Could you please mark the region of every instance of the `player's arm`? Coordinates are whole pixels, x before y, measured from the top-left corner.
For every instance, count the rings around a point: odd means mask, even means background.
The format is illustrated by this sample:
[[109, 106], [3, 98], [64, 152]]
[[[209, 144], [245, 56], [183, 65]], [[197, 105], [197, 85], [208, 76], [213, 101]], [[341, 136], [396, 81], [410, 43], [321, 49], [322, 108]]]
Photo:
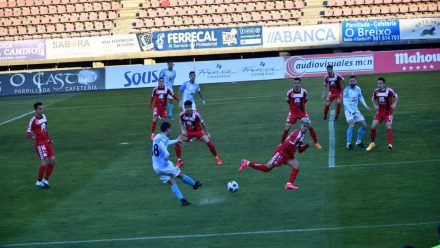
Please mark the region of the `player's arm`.
[[35, 133], [33, 131], [33, 119], [31, 119], [31, 121], [29, 123], [27, 131], [27, 137], [33, 140], [35, 139]]
[[160, 152], [163, 152], [165, 156], [164, 155], [165, 159], [165, 160], [169, 160], [170, 154], [167, 149], [167, 147], [163, 142], [159, 142], [159, 144], [158, 144]]
[[209, 139], [211, 137], [208, 131], [206, 124], [203, 122], [201, 122], [201, 125], [203, 130], [206, 134], [208, 137]]
[[326, 93], [327, 88], [327, 84], [325, 80], [324, 79], [323, 90], [321, 99], [324, 99], [325, 95], [327, 92]]
[[391, 106], [392, 109], [395, 109], [396, 106], [398, 101], [398, 97], [397, 92], [396, 94], [393, 90], [393, 99], [394, 101], [392, 105]]
[[309, 146], [310, 148], [310, 144], [308, 143], [304, 144], [303, 144], [300, 146], [298, 148], [299, 153], [301, 153], [305, 151], [305, 149], [306, 151]]
[[362, 92], [360, 88], [359, 87], [359, 92], [358, 96], [359, 100], [362, 104], [367, 110], [371, 110], [370, 109], [365, 100], [362, 94]]
[[180, 122], [180, 126], [181, 132], [182, 135], [186, 135], [186, 129], [184, 123]]
[[202, 99], [202, 103], [205, 104], [206, 104], [206, 102], [200, 90], [197, 92], [201, 99]]
[[372, 102], [375, 109], [375, 110], [379, 110], [379, 105], [378, 101], [375, 96], [376, 95], [373, 95]]

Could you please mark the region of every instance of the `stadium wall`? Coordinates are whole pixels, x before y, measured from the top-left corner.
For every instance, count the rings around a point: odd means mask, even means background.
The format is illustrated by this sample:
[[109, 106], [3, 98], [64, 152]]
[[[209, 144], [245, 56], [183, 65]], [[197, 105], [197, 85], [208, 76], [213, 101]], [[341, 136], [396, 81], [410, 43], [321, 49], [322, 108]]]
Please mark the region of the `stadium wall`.
[[[266, 80], [280, 79], [296, 77], [312, 77], [326, 75], [326, 65], [332, 64], [335, 70], [345, 75], [356, 74], [384, 73], [401, 72], [440, 71], [440, 49], [423, 49], [401, 50], [381, 52], [364, 52], [325, 54], [315, 55], [232, 60], [220, 60], [196, 62], [188, 62], [176, 63], [174, 67], [177, 73], [174, 85], [180, 85], [188, 80], [189, 71], [195, 71], [197, 76], [196, 81], [201, 84]], [[166, 64], [154, 64], [152, 65], [117, 66], [97, 69], [65, 70], [0, 74], [0, 96], [15, 95], [43, 94], [63, 92], [69, 92], [156, 87], [160, 70], [166, 68]]]
[[108, 36], [22, 41], [0, 41], [0, 66], [5, 66], [95, 61], [186, 56], [193, 56], [234, 53], [248, 53], [274, 51], [287, 51], [303, 49], [359, 47], [391, 45], [424, 44], [437, 43], [440, 39], [440, 33], [431, 30], [440, 30], [440, 22], [435, 18], [416, 19], [355, 21], [345, 21], [341, 23], [303, 26], [286, 26], [282, 27], [254, 26], [177, 30], [169, 30], [144, 33]]

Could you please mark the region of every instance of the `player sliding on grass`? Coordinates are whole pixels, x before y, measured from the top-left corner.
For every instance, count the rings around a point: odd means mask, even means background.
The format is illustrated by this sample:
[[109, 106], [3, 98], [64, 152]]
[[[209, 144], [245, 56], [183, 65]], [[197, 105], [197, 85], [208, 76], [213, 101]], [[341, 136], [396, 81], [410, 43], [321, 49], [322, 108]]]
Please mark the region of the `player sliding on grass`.
[[174, 95], [172, 89], [164, 85], [164, 78], [160, 77], [158, 80], [158, 86], [153, 89], [149, 105], [150, 109], [153, 108], [153, 101], [154, 103], [153, 118], [152, 122], [151, 131], [151, 139], [154, 140], [155, 136], [155, 131], [158, 117], [164, 120], [166, 120], [167, 116], [167, 112], [166, 108], [168, 96], [170, 96], [176, 100], [176, 101], [180, 101], [178, 97]]
[[392, 146], [393, 140], [392, 129], [393, 111], [395, 108], [398, 101], [398, 96], [396, 92], [391, 88], [387, 88], [385, 84], [385, 79], [382, 77], [378, 77], [377, 84], [378, 88], [374, 90], [372, 99], [374, 107], [377, 111], [374, 117], [371, 127], [371, 142], [366, 150], [369, 151], [373, 150], [375, 147], [376, 129], [377, 125], [383, 121], [387, 122], [386, 123], [388, 139], [388, 148], [390, 152], [394, 146]]
[[183, 182], [192, 186], [194, 190], [198, 189], [199, 187], [203, 186], [203, 183], [194, 180], [190, 177], [186, 175], [177, 167], [169, 160], [169, 153], [167, 149], [167, 145], [177, 144], [182, 141], [176, 140], [168, 140], [171, 132], [171, 124], [167, 122], [163, 122], [160, 127], [161, 133], [157, 135], [153, 141], [152, 152], [152, 156], [153, 168], [154, 170], [162, 181], [171, 185], [171, 190], [175, 195], [181, 202], [183, 206], [187, 206], [191, 204], [183, 196], [176, 182], [175, 178], [177, 177], [183, 181]]
[[[185, 111], [180, 114], [180, 119], [181, 133], [177, 139], [183, 142], [186, 142], [194, 138], [198, 140], [203, 140], [207, 145], [215, 158], [217, 165], [221, 166], [222, 162], [218, 156], [214, 145], [210, 140], [210, 135], [202, 117], [197, 111], [192, 108], [193, 104], [191, 100], [186, 100], [184, 104]], [[183, 166], [183, 162], [181, 158], [181, 148], [180, 144], [176, 144], [175, 149], [176, 154], [178, 159], [177, 164], [179, 167]]]
[[267, 164], [253, 162], [243, 159], [239, 168], [240, 173], [245, 167], [249, 166], [257, 170], [267, 172], [271, 171], [275, 167], [279, 167], [286, 164], [292, 168], [290, 176], [287, 183], [285, 185], [285, 189], [300, 189], [293, 184], [296, 178], [300, 168], [299, 162], [295, 159], [294, 155], [297, 150], [301, 153], [305, 151], [309, 147], [309, 143], [304, 144], [304, 138], [307, 131], [310, 127], [310, 121], [306, 118], [302, 118], [300, 121], [301, 127], [293, 131], [283, 143], [278, 146], [274, 152], [272, 157]]
[[[324, 99], [327, 87], [329, 88], [329, 93], [327, 98], [327, 102], [325, 106], [324, 113], [324, 120], [326, 120], [330, 106], [330, 105], [335, 99], [337, 100], [336, 115], [334, 120], [337, 120], [339, 116], [341, 108], [342, 95], [342, 91], [343, 87], [345, 88], [345, 81], [343, 77], [339, 74], [334, 72], [333, 70], [333, 66], [328, 64], [327, 69], [327, 73], [329, 74], [324, 77], [324, 84], [323, 88], [322, 99]], [[344, 86], [342, 86], [342, 81], [344, 84]]]
[[[298, 78], [294, 78], [294, 87], [287, 92], [286, 100], [289, 105], [289, 113], [286, 121], [286, 125], [281, 138], [281, 142], [282, 144], [285, 140], [292, 125], [296, 123], [296, 121], [305, 118], [309, 119], [305, 106], [308, 100], [308, 94], [306, 90], [301, 87], [301, 78], [297, 77]], [[319, 149], [322, 148], [318, 141], [316, 133], [313, 127], [310, 127], [310, 134], [315, 143], [315, 147]]]
[[37, 153], [41, 161], [36, 186], [40, 188], [49, 188], [49, 182], [48, 180], [53, 170], [54, 166], [56, 162], [55, 157], [55, 153], [52, 146], [52, 141], [47, 131], [47, 119], [44, 113], [43, 105], [40, 101], [34, 104], [35, 114], [31, 119], [28, 126], [27, 132], [27, 136], [31, 139], [36, 140], [34, 145]]

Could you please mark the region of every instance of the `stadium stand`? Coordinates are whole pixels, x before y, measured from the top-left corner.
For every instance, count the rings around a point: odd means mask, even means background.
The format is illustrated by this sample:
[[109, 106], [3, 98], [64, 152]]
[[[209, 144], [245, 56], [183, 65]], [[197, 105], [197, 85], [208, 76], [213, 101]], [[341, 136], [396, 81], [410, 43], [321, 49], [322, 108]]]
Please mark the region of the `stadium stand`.
[[103, 35], [110, 35], [114, 25], [114, 21], [118, 16], [118, 12], [121, 7], [120, 1], [102, 0], [11, 0], [7, 1], [0, 1], [0, 40], [16, 40], [29, 39], [52, 38], [77, 37]]
[[323, 18], [322, 23], [336, 23], [347, 20], [364, 20], [406, 18], [413, 18], [440, 17], [440, 1], [424, 0], [329, 0], [322, 2], [326, 9], [320, 12]]

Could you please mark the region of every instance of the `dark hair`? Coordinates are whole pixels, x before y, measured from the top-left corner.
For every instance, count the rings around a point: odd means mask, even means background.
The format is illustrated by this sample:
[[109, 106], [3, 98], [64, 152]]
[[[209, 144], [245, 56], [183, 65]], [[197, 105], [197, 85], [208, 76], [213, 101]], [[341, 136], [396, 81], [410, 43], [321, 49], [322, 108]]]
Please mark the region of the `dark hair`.
[[301, 78], [300, 77], [296, 77], [295, 76], [294, 81], [300, 81], [301, 83]]
[[186, 100], [184, 103], [185, 108], [187, 106], [192, 106], [192, 101], [190, 100]]
[[164, 80], [164, 77], [159, 77], [158, 81], [163, 80]]
[[37, 102], [33, 105], [35, 110], [39, 107], [37, 106], [40, 106], [44, 104], [41, 102]]
[[386, 83], [385, 78], [381, 77], [380, 77], [376, 80], [380, 81], [379, 80], [383, 81], [383, 83]]
[[191, 71], [190, 70], [189, 75], [194, 74], [195, 76], [195, 72], [193, 71]]
[[352, 78], [356, 79], [357, 78], [356, 75], [350, 75], [350, 77], [348, 78], [352, 79]]
[[172, 60], [168, 60], [167, 63], [168, 65], [169, 63], [173, 64], [173, 61]]
[[328, 69], [330, 69], [328, 68], [333, 69], [333, 65], [329, 64], [328, 64], [326, 68]]
[[171, 127], [171, 124], [167, 122], [163, 122], [160, 127], [161, 131], [164, 132]]

